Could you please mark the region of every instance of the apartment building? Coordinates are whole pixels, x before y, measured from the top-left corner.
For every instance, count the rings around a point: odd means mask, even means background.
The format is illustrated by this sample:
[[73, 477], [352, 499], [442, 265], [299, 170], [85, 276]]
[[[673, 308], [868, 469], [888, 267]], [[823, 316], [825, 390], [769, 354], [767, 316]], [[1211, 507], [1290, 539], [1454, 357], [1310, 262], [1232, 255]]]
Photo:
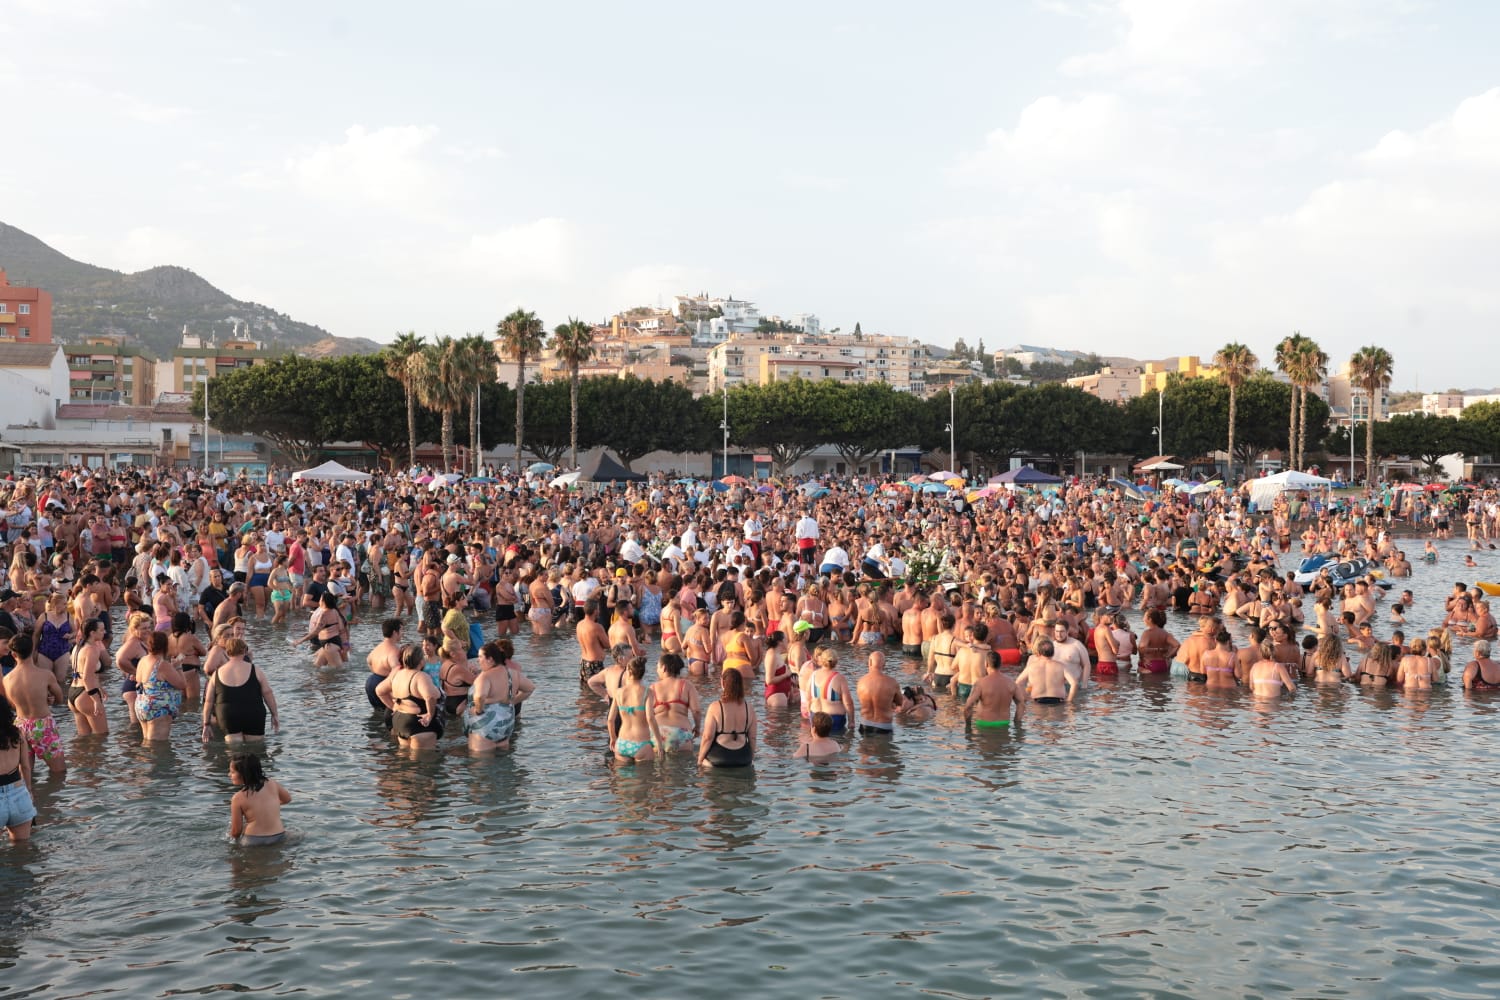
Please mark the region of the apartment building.
[[183, 336], [171, 359], [171, 384], [158, 386], [159, 392], [191, 395], [197, 385], [232, 370], [266, 363], [277, 354], [264, 348], [260, 342], [243, 336], [236, 336], [216, 344], [212, 341], [184, 331]]
[[1143, 370], [1140, 366], [1123, 367], [1106, 366], [1096, 373], [1067, 379], [1065, 384], [1078, 388], [1107, 402], [1122, 404], [1140, 395]]
[[10, 285], [5, 269], [0, 268], [0, 342], [52, 344], [52, 296], [41, 288]]
[[116, 335], [95, 335], [77, 344], [67, 344], [63, 346], [69, 371], [69, 400], [74, 403], [95, 403], [131, 406], [149, 406], [154, 403], [156, 392], [156, 367], [154, 361], [140, 345], [130, 344], [125, 337]]
[[793, 372], [809, 372], [802, 377], [833, 378], [850, 383], [884, 381], [898, 391], [925, 394], [928, 359], [926, 348], [914, 339], [887, 335], [825, 335], [817, 338], [804, 335], [736, 335], [707, 351], [707, 393], [742, 384], [764, 384], [788, 377]]

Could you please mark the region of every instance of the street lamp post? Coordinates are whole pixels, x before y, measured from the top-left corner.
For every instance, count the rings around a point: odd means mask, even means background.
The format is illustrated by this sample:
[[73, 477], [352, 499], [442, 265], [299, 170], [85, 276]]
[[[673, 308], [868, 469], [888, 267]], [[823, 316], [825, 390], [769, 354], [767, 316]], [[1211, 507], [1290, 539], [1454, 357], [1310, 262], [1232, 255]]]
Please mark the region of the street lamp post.
[[1158, 443], [1160, 452], [1164, 457], [1166, 454], [1166, 449], [1164, 433], [1163, 405], [1164, 401], [1164, 385], [1158, 389], [1158, 422], [1157, 426], [1158, 434]]
[[954, 382], [950, 382], [949, 388], [950, 396], [950, 419], [948, 427], [950, 435], [950, 456], [956, 470], [958, 464], [956, 454], [956, 391]]
[[728, 441], [729, 427], [727, 419], [728, 414], [727, 407], [727, 378], [724, 387], [723, 412], [723, 417], [720, 427], [723, 433], [723, 471], [722, 475], [726, 477], [729, 475], [728, 464]]

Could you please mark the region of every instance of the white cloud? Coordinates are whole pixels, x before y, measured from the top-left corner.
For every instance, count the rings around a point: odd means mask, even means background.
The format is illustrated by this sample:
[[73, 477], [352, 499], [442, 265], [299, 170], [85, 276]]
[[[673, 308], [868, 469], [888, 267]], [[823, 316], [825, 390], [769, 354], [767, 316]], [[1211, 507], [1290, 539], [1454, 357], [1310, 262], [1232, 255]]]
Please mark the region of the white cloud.
[[1373, 168], [1473, 167], [1490, 170], [1500, 166], [1500, 86], [1461, 102], [1451, 116], [1415, 133], [1396, 130], [1386, 134], [1375, 147], [1359, 157], [1363, 163]]
[[256, 167], [237, 176], [240, 185], [262, 191], [294, 190], [309, 198], [329, 204], [378, 209], [410, 217], [431, 218], [438, 215], [445, 201], [445, 178], [428, 157], [429, 147], [438, 130], [431, 126], [391, 126], [371, 130], [357, 124], [347, 128], [341, 141], [321, 144], [286, 158], [274, 167]]
[[146, 124], [164, 124], [179, 120], [193, 113], [190, 109], [178, 106], [157, 104], [135, 95], [115, 91], [108, 95], [121, 114], [132, 120]]
[[525, 282], [561, 283], [575, 276], [578, 241], [575, 227], [564, 218], [546, 217], [472, 237], [452, 255], [453, 265], [463, 270], [490, 278], [499, 283], [511, 284]]
[[844, 190], [847, 183], [845, 178], [790, 170], [784, 170], [780, 178], [782, 183], [789, 188], [834, 193]]

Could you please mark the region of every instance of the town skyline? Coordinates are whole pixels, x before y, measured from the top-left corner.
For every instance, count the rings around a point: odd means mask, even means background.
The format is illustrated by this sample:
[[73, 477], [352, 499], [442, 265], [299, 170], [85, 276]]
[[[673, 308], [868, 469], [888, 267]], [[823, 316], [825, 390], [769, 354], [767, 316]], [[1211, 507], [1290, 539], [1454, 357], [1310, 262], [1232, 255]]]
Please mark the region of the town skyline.
[[[1490, 343], [1500, 312], [1485, 265], [1500, 249], [1500, 88], [1487, 49], [1500, 13], [1487, 5], [1354, 4], [1055, 0], [965, 11], [961, 22], [916, 22], [894, 5], [769, 6], [746, 18], [668, 4], [576, 14], [542, 8], [455, 9], [454, 17], [412, 23], [384, 5], [202, 7], [168, 0], [56, 5], [23, 0], [0, 11], [0, 31], [15, 42], [0, 59], [0, 82], [27, 98], [7, 110], [13, 137], [65, 133], [43, 150], [0, 160], [0, 194], [9, 220], [72, 256], [126, 271], [180, 263], [229, 291], [345, 337], [487, 332], [511, 309], [524, 306], [554, 324], [702, 291], [757, 300], [768, 313], [816, 312], [828, 327], [863, 328], [949, 347], [960, 337], [1157, 359], [1243, 341], [1262, 355], [1296, 329], [1340, 361], [1368, 343], [1386, 345], [1399, 360], [1392, 390], [1466, 388], [1498, 359]], [[510, 59], [489, 57], [499, 37], [524, 40]], [[139, 51], [172, 52], [172, 59], [138, 60]]]

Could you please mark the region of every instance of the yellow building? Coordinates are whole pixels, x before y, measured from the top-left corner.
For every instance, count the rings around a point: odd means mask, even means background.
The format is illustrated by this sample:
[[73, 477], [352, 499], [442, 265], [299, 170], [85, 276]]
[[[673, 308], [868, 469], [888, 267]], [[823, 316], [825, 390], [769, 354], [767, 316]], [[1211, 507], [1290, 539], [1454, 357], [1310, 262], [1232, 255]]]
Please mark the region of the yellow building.
[[227, 371], [265, 363], [276, 355], [272, 352], [264, 349], [258, 341], [246, 338], [229, 339], [217, 345], [196, 335], [184, 334], [181, 344], [174, 350], [171, 368], [171, 386], [157, 386], [160, 392], [184, 393], [191, 394], [195, 386]]
[[1141, 395], [1165, 390], [1170, 376], [1174, 374], [1186, 379], [1215, 378], [1219, 376], [1219, 369], [1201, 364], [1198, 356], [1180, 356], [1159, 361], [1146, 362], [1140, 376], [1139, 383]]

